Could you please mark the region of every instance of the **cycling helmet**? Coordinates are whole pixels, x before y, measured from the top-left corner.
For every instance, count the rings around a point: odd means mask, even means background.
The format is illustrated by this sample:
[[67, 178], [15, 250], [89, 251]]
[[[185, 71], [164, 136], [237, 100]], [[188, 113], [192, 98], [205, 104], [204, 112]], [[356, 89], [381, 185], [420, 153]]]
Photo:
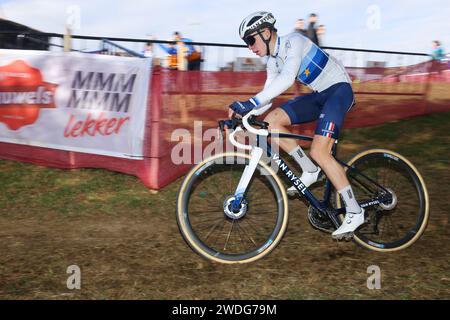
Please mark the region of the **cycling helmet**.
[[[259, 31], [265, 28], [268, 28], [272, 31], [278, 31], [274, 26], [276, 20], [271, 12], [259, 11], [248, 15], [241, 23], [239, 29], [239, 34], [241, 38], [248, 45], [253, 45], [254, 42], [254, 37], [250, 37], [253, 42], [247, 41], [246, 37], [248, 37], [251, 33]], [[258, 33], [261, 38], [266, 45], [267, 50], [265, 54], [270, 55], [269, 43], [270, 43], [272, 37], [272, 33], [268, 39], [264, 39], [260, 32]]]
[[271, 29], [275, 29], [274, 26], [276, 20], [272, 14], [273, 13], [262, 11], [257, 12], [253, 13], [246, 17], [241, 23], [239, 29], [239, 34], [242, 40], [243, 39], [250, 34], [254, 32], [262, 29], [267, 27]]

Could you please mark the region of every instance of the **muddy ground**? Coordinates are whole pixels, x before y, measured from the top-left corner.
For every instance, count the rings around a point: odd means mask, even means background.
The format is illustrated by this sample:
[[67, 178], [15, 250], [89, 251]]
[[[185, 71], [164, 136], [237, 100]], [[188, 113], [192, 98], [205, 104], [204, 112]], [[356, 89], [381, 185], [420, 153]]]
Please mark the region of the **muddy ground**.
[[[450, 175], [448, 157], [450, 147], [448, 129], [450, 113], [442, 113], [365, 129], [348, 129], [340, 143], [340, 158], [348, 159], [358, 151], [375, 146], [393, 149], [407, 156], [420, 170], [427, 184], [431, 200], [429, 225], [421, 239], [411, 247], [401, 252], [385, 254], [368, 251], [352, 242], [335, 242], [329, 235], [313, 229], [308, 223], [305, 204], [295, 199], [290, 201], [290, 223], [285, 236], [280, 245], [265, 259], [247, 265], [226, 265], [212, 264], [193, 253], [179, 234], [175, 218], [175, 198], [181, 179], [173, 183], [156, 194], [146, 189], [137, 178], [117, 173], [91, 169], [61, 170], [9, 161], [0, 160], [0, 299], [7, 299], [420, 299], [450, 299], [449, 198]], [[81, 290], [69, 290], [66, 284], [68, 277], [67, 268], [72, 265], [80, 266], [81, 273]], [[381, 272], [381, 289], [370, 290], [367, 286], [368, 266], [379, 265]]]

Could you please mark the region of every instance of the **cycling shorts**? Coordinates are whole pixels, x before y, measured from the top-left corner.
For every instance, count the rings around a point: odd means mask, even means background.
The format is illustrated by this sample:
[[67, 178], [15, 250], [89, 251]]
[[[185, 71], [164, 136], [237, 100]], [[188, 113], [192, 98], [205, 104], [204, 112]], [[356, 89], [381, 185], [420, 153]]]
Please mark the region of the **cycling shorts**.
[[298, 97], [289, 101], [280, 107], [288, 114], [291, 124], [298, 124], [305, 123], [317, 120], [317, 124], [315, 134], [336, 139], [338, 138], [339, 132], [342, 127], [346, 113], [350, 110], [354, 103], [354, 96], [351, 84], [342, 82], [333, 85], [325, 90], [320, 92], [316, 92], [303, 96]]

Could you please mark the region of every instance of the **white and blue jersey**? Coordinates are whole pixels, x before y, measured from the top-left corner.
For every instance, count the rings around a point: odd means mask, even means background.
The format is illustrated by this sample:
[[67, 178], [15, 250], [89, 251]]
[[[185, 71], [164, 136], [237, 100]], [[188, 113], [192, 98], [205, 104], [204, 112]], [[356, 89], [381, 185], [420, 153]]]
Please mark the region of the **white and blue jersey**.
[[[277, 37], [274, 52], [267, 60], [267, 79], [263, 90], [254, 97], [258, 109], [264, 111], [270, 108], [272, 100], [291, 87], [296, 80], [309, 87], [315, 92], [310, 95], [297, 98], [286, 103], [282, 108], [289, 116], [292, 124], [296, 124], [319, 119], [324, 123], [320, 125], [320, 134], [330, 136], [330, 131], [333, 131], [332, 137], [337, 139], [338, 131], [342, 124], [345, 114], [354, 103], [350, 77], [341, 63], [299, 33], [295, 32], [284, 36]], [[335, 130], [329, 130], [331, 126]]]
[[314, 43], [299, 33], [295, 32], [284, 36], [280, 36], [276, 39], [275, 52], [267, 61], [267, 79], [263, 90], [256, 95], [258, 104], [262, 106], [268, 104], [273, 99], [291, 87], [295, 80], [297, 80], [311, 88], [314, 91], [321, 92], [335, 84], [341, 82], [352, 83], [345, 69], [341, 63], [314, 44]]
[[[336, 75], [339, 80], [347, 80], [341, 75], [343, 75], [340, 71], [340, 66], [336, 64], [333, 60], [330, 61], [329, 55], [312, 43], [306, 54], [303, 58], [299, 69], [299, 73], [297, 79], [304, 84], [309, 86], [316, 91], [323, 91], [328, 84], [330, 84], [329, 78], [321, 76], [322, 72], [327, 73], [328, 69], [338, 71]], [[336, 65], [330, 68], [334, 64]]]

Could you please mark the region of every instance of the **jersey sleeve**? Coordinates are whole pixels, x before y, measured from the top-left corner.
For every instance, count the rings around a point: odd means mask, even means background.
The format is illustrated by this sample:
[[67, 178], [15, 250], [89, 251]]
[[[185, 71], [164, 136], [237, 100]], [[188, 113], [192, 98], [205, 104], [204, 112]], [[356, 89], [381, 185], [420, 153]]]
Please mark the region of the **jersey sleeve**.
[[[271, 84], [276, 77], [277, 77], [278, 73], [275, 68], [271, 66], [270, 61], [268, 62], [267, 71], [267, 76], [263, 90], [267, 89]], [[263, 113], [269, 109], [272, 105], [271, 101], [269, 101], [265, 104], [260, 104], [254, 109], [257, 109], [257, 114], [259, 115]]]
[[277, 72], [269, 82], [269, 75], [265, 86], [263, 90], [255, 96], [256, 100], [258, 101], [258, 105], [264, 106], [269, 103], [275, 98], [291, 87], [297, 76], [301, 63], [301, 54], [303, 45], [301, 37], [290, 37], [285, 44], [286, 48], [286, 59], [283, 67], [280, 73]]

